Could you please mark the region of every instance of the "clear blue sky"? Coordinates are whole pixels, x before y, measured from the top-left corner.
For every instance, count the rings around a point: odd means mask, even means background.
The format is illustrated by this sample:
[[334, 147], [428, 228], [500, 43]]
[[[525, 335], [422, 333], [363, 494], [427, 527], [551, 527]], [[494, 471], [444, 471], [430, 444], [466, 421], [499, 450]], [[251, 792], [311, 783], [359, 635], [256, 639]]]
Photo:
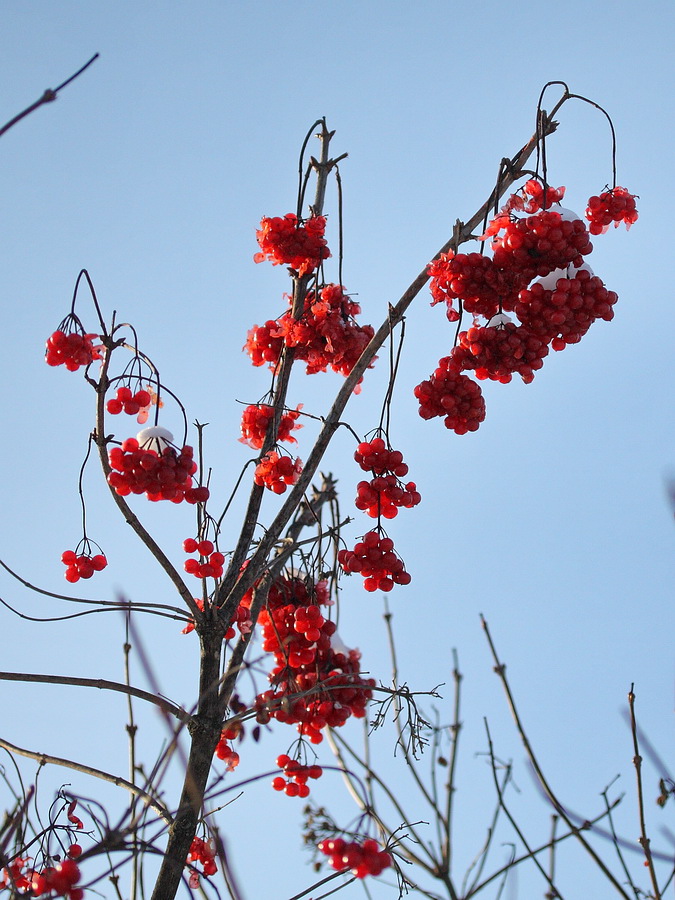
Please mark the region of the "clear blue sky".
[[[43, 342], [67, 312], [77, 272], [88, 267], [104, 307], [137, 326], [143, 346], [195, 420], [208, 421], [207, 449], [214, 468], [214, 494], [224, 500], [248, 452], [237, 442], [240, 401], [253, 402], [267, 389], [268, 374], [252, 368], [241, 350], [248, 328], [283, 311], [283, 270], [252, 263], [259, 218], [294, 209], [297, 153], [307, 128], [323, 114], [335, 130], [334, 153], [350, 153], [341, 166], [345, 204], [345, 283], [374, 325], [448, 237], [456, 218], [467, 218], [484, 202], [503, 156], [511, 156], [532, 135], [537, 94], [546, 80], [559, 79], [607, 108], [618, 132], [618, 182], [640, 196], [638, 225], [598, 237], [590, 263], [619, 298], [613, 323], [598, 322], [580, 344], [550, 357], [532, 385], [486, 386], [487, 418], [477, 434], [460, 437], [418, 417], [412, 390], [450, 349], [453, 332], [424, 292], [410, 311], [390, 436], [404, 452], [424, 501], [397, 519], [390, 528], [414, 581], [392, 593], [402, 675], [417, 690], [450, 681], [451, 648], [457, 647], [465, 677], [463, 752], [458, 871], [480, 843], [491, 801], [482, 719], [487, 715], [500, 757], [514, 760], [520, 808], [534, 839], [547, 833], [549, 811], [531, 781], [481, 634], [479, 612], [488, 618], [541, 761], [564, 801], [587, 816], [599, 810], [599, 792], [620, 771], [628, 798], [621, 831], [635, 839], [630, 739], [620, 711], [633, 681], [643, 727], [665, 756], [672, 750], [674, 529], [663, 480], [675, 466], [671, 220], [675, 9], [664, 2], [570, 2], [564, 5], [430, 2], [169, 2], [63, 3], [6, 3], [0, 13], [0, 116], [6, 121], [98, 51], [101, 59], [59, 97], [8, 133], [0, 143], [0, 314], [3, 333], [2, 559], [46, 589], [66, 590], [59, 555], [79, 539], [77, 476], [93, 421], [92, 397], [79, 377], [43, 365]], [[127, 773], [122, 699], [1, 684], [8, 741]], [[293, 803], [262, 786], [245, 796], [220, 820], [246, 897], [286, 898], [308, 883]], [[123, 627], [110, 616], [38, 626], [0, 611], [5, 646], [2, 668], [121, 679]], [[111, 566], [90, 585], [96, 596], [173, 601], [167, 581], [115, 514], [93, 464], [86, 477], [90, 534], [106, 548]], [[567, 104], [548, 150], [550, 181], [567, 187], [566, 205], [577, 210], [611, 178], [610, 140], [605, 120], [588, 106]], [[365, 667], [377, 678], [389, 678], [381, 598], [365, 594], [354, 579], [345, 582], [340, 629], [346, 644], [360, 646]], [[143, 628], [143, 641], [163, 691], [177, 702], [193, 703], [194, 645], [174, 624], [150, 621]], [[188, 510], [145, 507], [136, 505], [177, 561], [192, 526]], [[353, 405], [349, 420], [360, 433], [376, 426], [387, 368], [380, 364]], [[359, 476], [347, 433], [339, 436], [324, 465], [339, 477], [346, 509]], [[0, 595], [31, 615], [59, 615], [63, 606], [32, 594], [2, 575]], [[291, 400], [319, 416], [336, 376], [295, 380]], [[591, 881], [570, 852], [560, 862], [564, 896], [589, 896]], [[241, 767], [247, 774], [268, 765], [291, 737], [277, 733]], [[336, 777], [312, 792], [348, 821], [352, 814]], [[656, 848], [673, 850], [658, 830], [670, 814], [657, 812], [655, 778], [646, 786]], [[140, 733], [149, 762], [162, 731], [154, 719]], [[546, 889], [534, 874], [523, 871], [513, 898]], [[396, 774], [390, 744], [381, 743], [381, 765]], [[426, 817], [410, 790], [410, 817]], [[99, 786], [77, 782], [78, 791], [99, 797]], [[598, 900], [613, 896], [602, 882], [591, 891]], [[299, 452], [306, 455], [313, 428], [307, 426]], [[374, 897], [395, 897], [387, 887], [373, 889]]]

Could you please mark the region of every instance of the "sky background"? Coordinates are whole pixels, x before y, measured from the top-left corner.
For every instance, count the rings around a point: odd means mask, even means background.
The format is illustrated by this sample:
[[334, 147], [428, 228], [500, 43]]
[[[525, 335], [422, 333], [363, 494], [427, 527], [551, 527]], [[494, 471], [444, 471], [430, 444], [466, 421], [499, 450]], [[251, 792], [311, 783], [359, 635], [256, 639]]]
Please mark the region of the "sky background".
[[[7, 2], [0, 11], [0, 116], [8, 120], [98, 52], [101, 58], [60, 96], [9, 131], [0, 144], [0, 310], [4, 440], [0, 443], [2, 560], [41, 588], [87, 597], [85, 589], [66, 587], [59, 555], [79, 540], [78, 474], [93, 423], [93, 394], [79, 376], [43, 364], [44, 341], [67, 313], [78, 271], [88, 268], [104, 310], [134, 324], [143, 348], [195, 420], [210, 422], [205, 439], [215, 504], [224, 502], [250, 451], [237, 441], [241, 403], [255, 402], [268, 389], [268, 372], [253, 368], [241, 350], [249, 327], [281, 313], [289, 283], [281, 267], [254, 265], [255, 231], [262, 215], [281, 215], [295, 208], [297, 155], [306, 130], [321, 115], [335, 131], [333, 155], [343, 154], [345, 260], [343, 281], [374, 326], [449, 236], [456, 218], [468, 219], [488, 197], [502, 157], [513, 155], [531, 136], [542, 84], [559, 79], [607, 109], [616, 125], [618, 182], [639, 196], [640, 222], [597, 238], [589, 265], [619, 296], [614, 322], [597, 322], [580, 344], [550, 356], [532, 384], [484, 384], [488, 417], [476, 434], [458, 437], [438, 420], [421, 421], [412, 391], [450, 350], [454, 332], [424, 290], [408, 313], [404, 352], [394, 396], [391, 441], [403, 451], [424, 500], [388, 528], [414, 580], [390, 594], [402, 679], [421, 691], [445, 681], [439, 718], [450, 720], [452, 648], [457, 648], [464, 677], [462, 755], [459, 769], [457, 871], [468, 865], [483, 838], [493, 801], [483, 720], [487, 716], [499, 758], [512, 760], [519, 793], [511, 797], [532, 842], [546, 839], [550, 810], [532, 782], [480, 628], [483, 612], [503, 658], [532, 744], [561, 800], [585, 817], [600, 812], [602, 789], [619, 773], [615, 792], [628, 794], [617, 819], [623, 836], [637, 838], [630, 735], [622, 713], [633, 681], [641, 726], [667, 761], [672, 761], [674, 525], [664, 481], [675, 469], [671, 220], [675, 7], [665, 2], [538, 3], [368, 2], [72, 2]], [[6, 740], [126, 775], [125, 698], [90, 691], [0, 683]], [[300, 804], [260, 783], [219, 818], [244, 897], [289, 898], [311, 882], [300, 840]], [[27, 622], [2, 609], [3, 669], [122, 679], [123, 622], [110, 614], [50, 624]], [[105, 548], [111, 566], [86, 586], [92, 597], [175, 603], [168, 581], [122, 521], [92, 460], [85, 477], [89, 534]], [[569, 102], [547, 147], [550, 182], [568, 187], [564, 205], [582, 214], [588, 198], [611, 181], [611, 142], [605, 117], [585, 104]], [[162, 692], [188, 707], [195, 700], [196, 644], [173, 621], [139, 621], [140, 639]], [[367, 595], [354, 577], [344, 581], [339, 627], [344, 643], [362, 649], [364, 669], [386, 682], [390, 674], [381, 595]], [[138, 499], [132, 505], [178, 565], [182, 540], [193, 533], [192, 510]], [[571, 846], [560, 852], [559, 887], [563, 897], [613, 897]], [[377, 425], [388, 370], [384, 353], [347, 416], [359, 434]], [[377, 736], [376, 761], [405, 798], [413, 822], [429, 817], [394, 751], [391, 732]], [[343, 510], [349, 509], [359, 475], [347, 430], [337, 435], [323, 466], [339, 478]], [[321, 416], [338, 376], [297, 374], [288, 401]], [[0, 596], [31, 617], [63, 616], [71, 607], [33, 594], [2, 574]], [[657, 776], [648, 766], [646, 793], [653, 848], [673, 853], [671, 808], [656, 808]], [[242, 746], [242, 776], [264, 771], [294, 737], [277, 729], [257, 748]], [[113, 806], [115, 792], [67, 772], [47, 770], [41, 778], [44, 803], [61, 782]], [[356, 813], [334, 775], [319, 782], [311, 795], [346, 826]], [[139, 708], [141, 749], [150, 765], [166, 733], [155, 715]], [[542, 896], [546, 887], [533, 869], [524, 868], [506, 892], [509, 899]], [[328, 189], [329, 243], [336, 246], [336, 193]], [[226, 548], [237, 538], [237, 503], [224, 529]], [[300, 457], [306, 458], [315, 430], [309, 422], [301, 434]], [[93, 331], [96, 324], [84, 291], [78, 313]], [[348, 542], [371, 524], [355, 510]], [[167, 406], [162, 424], [179, 433], [177, 412]], [[370, 887], [374, 898], [396, 897], [392, 884]], [[147, 678], [136, 656], [134, 682], [147, 687]], [[509, 847], [497, 846], [495, 865], [508, 857]], [[341, 896], [364, 896], [355, 884]]]

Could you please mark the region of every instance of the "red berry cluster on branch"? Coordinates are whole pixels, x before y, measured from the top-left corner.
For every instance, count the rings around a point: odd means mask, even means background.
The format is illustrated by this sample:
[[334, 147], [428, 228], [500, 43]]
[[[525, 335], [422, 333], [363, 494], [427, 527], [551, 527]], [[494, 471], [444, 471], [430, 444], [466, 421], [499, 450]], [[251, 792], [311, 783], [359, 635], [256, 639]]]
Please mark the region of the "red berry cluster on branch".
[[[112, 470], [108, 476], [108, 482], [119, 496], [145, 493], [150, 501], [169, 500], [175, 503], [185, 501], [192, 504], [207, 501], [209, 494], [208, 488], [203, 486], [193, 487], [193, 476], [198, 468], [193, 459], [193, 448], [187, 444], [179, 451], [169, 444], [173, 437], [166, 429], [155, 427], [145, 429], [135, 438], [128, 438], [122, 444], [111, 449], [108, 455]], [[157, 449], [150, 447], [153, 442]]]
[[276, 764], [283, 772], [283, 776], [278, 776], [273, 779], [272, 786], [278, 792], [284, 792], [287, 796], [305, 798], [310, 795], [310, 788], [306, 781], [310, 779], [319, 779], [322, 775], [324, 770], [318, 765], [304, 765], [292, 759], [285, 753], [277, 757]]
[[364, 471], [371, 471], [376, 476], [369, 481], [358, 482], [355, 504], [358, 509], [365, 511], [373, 518], [381, 516], [388, 519], [395, 518], [400, 507], [411, 508], [422, 500], [415, 483], [411, 481], [404, 485], [399, 479], [408, 473], [408, 466], [403, 461], [402, 452], [388, 448], [382, 438], [376, 437], [372, 441], [360, 443], [353, 457]]
[[107, 566], [107, 560], [104, 554], [94, 554], [94, 555], [82, 553], [78, 555], [75, 551], [68, 550], [63, 552], [61, 560], [66, 566], [65, 577], [68, 582], [75, 583], [81, 579], [88, 579], [92, 577], [94, 572], [101, 571]]
[[529, 179], [518, 192], [512, 194], [501, 211], [502, 214], [517, 210], [532, 214], [544, 209], [548, 209], [553, 203], [560, 203], [565, 194], [565, 187], [554, 188], [550, 185], [546, 185], [537, 179]]
[[630, 194], [625, 188], [618, 186], [610, 190], [605, 191], [600, 194], [590, 197], [585, 214], [590, 223], [589, 228], [590, 233], [594, 235], [605, 233], [613, 221], [616, 228], [623, 221], [627, 229], [638, 220], [638, 215], [635, 202], [635, 195]]
[[389, 593], [395, 584], [406, 585], [410, 583], [412, 577], [405, 570], [404, 563], [394, 551], [394, 543], [390, 538], [382, 536], [374, 530], [365, 534], [361, 541], [357, 542], [353, 550], [341, 549], [338, 553], [338, 561], [345, 572], [361, 574], [364, 578], [364, 588], [371, 593], [378, 589]]
[[444, 417], [445, 428], [451, 429], [460, 435], [477, 430], [480, 424], [485, 418], [485, 404], [480, 387], [467, 376], [457, 372], [450, 356], [440, 359], [437, 368], [428, 380], [421, 382], [413, 391], [420, 404], [419, 413], [422, 418]]
[[245, 347], [254, 365], [259, 366], [268, 362], [273, 370], [278, 363], [283, 346], [293, 348], [295, 359], [307, 362], [307, 375], [327, 371], [328, 367], [345, 376], [351, 372], [359, 357], [374, 335], [373, 326], [356, 324], [355, 317], [360, 311], [360, 306], [346, 294], [341, 284], [326, 284], [318, 291], [309, 291], [306, 295], [303, 312], [299, 319], [295, 319], [289, 310], [276, 320], [268, 320], [264, 326], [254, 326], [249, 332]]
[[564, 270], [553, 273], [545, 279], [540, 280], [520, 292], [515, 308], [516, 315], [530, 332], [551, 343], [552, 348], [559, 351], [569, 344], [578, 342], [598, 317], [610, 322], [614, 314], [613, 307], [618, 299], [616, 292], [607, 290], [600, 278], [592, 274], [588, 267], [579, 269]]
[[492, 243], [494, 263], [501, 269], [514, 271], [527, 282], [537, 277], [542, 277], [557, 269], [571, 264], [577, 267], [583, 263], [582, 257], [593, 250], [584, 221], [576, 217], [564, 217], [559, 211], [547, 210], [521, 218], [505, 217]]
[[211, 577], [218, 579], [222, 577], [225, 558], [223, 554], [216, 550], [212, 541], [208, 540], [198, 540], [194, 538], [186, 538], [183, 543], [183, 548], [186, 553], [199, 553], [200, 560], [190, 557], [184, 562], [184, 570], [200, 579]]
[[430, 288], [433, 298], [432, 305], [441, 302], [446, 302], [448, 321], [458, 321], [460, 315], [453, 305], [453, 301], [457, 299], [461, 301], [464, 308], [467, 312], [489, 318], [495, 315], [500, 308], [510, 309], [517, 293], [523, 282], [513, 271], [500, 269], [490, 257], [475, 252], [467, 254], [448, 251], [429, 264], [428, 273], [431, 277]]
[[[211, 876], [217, 873], [218, 869], [215, 859], [215, 853], [212, 844], [196, 836], [192, 840], [186, 863], [201, 863], [203, 875], [207, 876]], [[190, 888], [195, 889], [199, 889], [200, 879], [200, 873], [192, 866], [189, 881]]]
[[[239, 440], [254, 449], [261, 449], [263, 445], [268, 429], [274, 417], [274, 408], [266, 404], [248, 405], [243, 411], [241, 423], [241, 432], [242, 436]], [[302, 405], [298, 405], [296, 409], [283, 412], [280, 419], [278, 431], [274, 441], [286, 441], [297, 444], [296, 438], [292, 435], [291, 431], [304, 427], [295, 421], [299, 418]]]
[[225, 763], [226, 771], [233, 771], [238, 765], [240, 761], [239, 753], [233, 749], [229, 742], [229, 738], [225, 736], [227, 732], [224, 731], [221, 735], [218, 745], [216, 747], [215, 754], [219, 759]]
[[503, 315], [497, 316], [500, 321], [495, 324], [488, 323], [487, 327], [475, 326], [459, 334], [458, 343], [451, 352], [450, 358], [457, 372], [465, 370], [475, 370], [476, 377], [480, 380], [490, 379], [505, 383], [511, 382], [513, 372], [520, 374], [523, 381], [528, 384], [533, 380], [535, 371], [541, 368], [549, 349], [546, 341], [536, 335], [523, 326], [517, 326]]
[[53, 366], [64, 365], [70, 371], [76, 371], [82, 366], [87, 366], [95, 360], [102, 359], [102, 346], [93, 344], [94, 340], [99, 337], [95, 334], [85, 334], [78, 324], [68, 333], [60, 329], [54, 332], [48, 339], [46, 343], [46, 354], [45, 358], [48, 365]]
[[255, 483], [259, 486], [263, 486], [278, 494], [284, 493], [288, 486], [296, 483], [302, 471], [302, 461], [298, 458], [294, 459], [289, 456], [281, 456], [275, 451], [269, 451], [262, 458], [256, 467], [254, 475]]
[[108, 400], [105, 407], [110, 415], [117, 415], [123, 412], [129, 415], [137, 416], [151, 405], [152, 401], [152, 396], [147, 390], [141, 389], [133, 393], [128, 386], [122, 386], [116, 389], [116, 396]]
[[23, 895], [28, 894], [32, 897], [63, 897], [69, 900], [82, 900], [85, 894], [83, 889], [76, 886], [81, 878], [80, 868], [75, 861], [82, 853], [80, 844], [71, 844], [66, 853], [66, 858], [54, 865], [48, 865], [41, 869], [27, 868], [30, 858], [18, 857], [14, 858], [3, 871], [0, 881], [0, 890], [7, 889], [12, 891], [12, 896], [17, 892]]
[[[279, 578], [271, 585], [266, 606], [261, 612], [259, 620], [263, 635], [263, 650], [274, 655], [275, 664], [269, 676], [271, 688], [256, 697], [257, 720], [264, 725], [272, 718], [294, 726], [314, 744], [322, 742], [322, 729], [341, 727], [351, 716], [362, 718], [375, 685], [374, 679], [363, 679], [360, 673], [360, 653], [355, 650], [348, 650], [336, 637], [335, 623], [309, 610], [328, 605], [329, 599], [326, 583], [322, 581], [315, 584], [295, 578]], [[248, 594], [242, 603], [250, 603], [251, 598]]]
[[256, 263], [269, 259], [274, 265], [288, 265], [301, 276], [311, 273], [322, 261], [331, 255], [324, 237], [326, 219], [321, 216], [310, 217], [303, 224], [294, 213], [290, 213], [282, 217], [262, 217], [260, 230], [255, 233], [261, 251], [253, 256]]
[[334, 838], [321, 841], [318, 845], [318, 850], [329, 857], [332, 868], [338, 871], [349, 869], [356, 878], [364, 878], [369, 875], [376, 876], [392, 865], [391, 855], [386, 851], [380, 849], [376, 841], [368, 838], [361, 843], [354, 841], [348, 842], [341, 838]]

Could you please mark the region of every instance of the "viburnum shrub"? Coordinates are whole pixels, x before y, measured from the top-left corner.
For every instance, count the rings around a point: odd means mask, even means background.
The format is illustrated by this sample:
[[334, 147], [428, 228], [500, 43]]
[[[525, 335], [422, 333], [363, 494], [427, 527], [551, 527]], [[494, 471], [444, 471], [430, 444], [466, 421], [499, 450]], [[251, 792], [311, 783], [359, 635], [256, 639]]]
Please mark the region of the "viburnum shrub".
[[[353, 718], [377, 723], [392, 706], [398, 723], [403, 700], [414, 709], [413, 695], [396, 684], [390, 689], [361, 666], [361, 650], [346, 645], [338, 634], [338, 604], [350, 595], [347, 575], [360, 574], [365, 591], [388, 593], [410, 584], [412, 578], [383, 525], [404, 509], [416, 510], [422, 497], [397, 442], [390, 439], [404, 318], [427, 281], [433, 304], [445, 303], [447, 320], [457, 323], [433, 374], [413, 388], [422, 419], [441, 418], [458, 436], [475, 432], [487, 417], [479, 380], [508, 383], [516, 373], [528, 384], [550, 354], [580, 340], [596, 319], [612, 320], [617, 297], [587, 265], [592, 235], [606, 231], [609, 224], [636, 221], [635, 197], [615, 184], [588, 202], [587, 223], [560, 205], [566, 190], [549, 185], [543, 144], [555, 129], [553, 115], [573, 96], [567, 91], [550, 115], [538, 108], [536, 133], [513, 158], [504, 158], [497, 184], [470, 220], [457, 223], [452, 235], [396, 303], [388, 305], [379, 328], [356, 322], [362, 309], [342, 284], [341, 208], [330, 220], [324, 213], [325, 189], [341, 158], [328, 155], [333, 132], [319, 119], [302, 146], [296, 213], [261, 218], [254, 261], [286, 266], [290, 281], [284, 310], [275, 317], [272, 307], [255, 310], [264, 324], [250, 328], [244, 349], [254, 367], [269, 366], [264, 385], [251, 394], [263, 400], [244, 406], [240, 426], [242, 464], [229, 493], [210, 461], [209, 431], [196, 420], [190, 444], [187, 412], [140, 346], [136, 329], [113, 316], [107, 324], [86, 269], [78, 275], [70, 311], [47, 342], [47, 363], [85, 370], [84, 381], [95, 393], [95, 422], [88, 445], [97, 451], [112, 502], [162, 570], [178, 597], [172, 605], [160, 595], [99, 604], [126, 612], [128, 635], [141, 612], [176, 619], [200, 659], [193, 706], [179, 707], [161, 694], [114, 682], [138, 702], [152, 703], [179, 723], [155, 765], [146, 769], [134, 760], [134, 720], [126, 727], [133, 749], [130, 782], [109, 773], [97, 773], [132, 794], [127, 813], [119, 820], [98, 809], [85, 852], [70, 833], [84, 828], [70, 804], [42, 819], [38, 835], [22, 801], [8, 820], [18, 840], [13, 857], [5, 840], [0, 890], [19, 896], [83, 898], [80, 871], [92, 859], [136, 859], [151, 851], [159, 861], [152, 900], [173, 900], [184, 876], [191, 891], [201, 890], [228, 862], [215, 824], [223, 796], [262, 775], [239, 777], [249, 761], [246, 740], [261, 742], [275, 762], [272, 790], [306, 799], [336, 768], [348, 781], [363, 814], [355, 831], [338, 826], [323, 813], [321, 829], [309, 830], [308, 842], [336, 870], [363, 879], [395, 867], [401, 892], [408, 886], [395, 857], [416, 862], [419, 842], [386, 825], [369, 802], [380, 785], [368, 761], [366, 787], [355, 778], [339, 731]], [[351, 520], [339, 510], [335, 478], [318, 470], [336, 432], [348, 430], [358, 442], [353, 459], [368, 476], [357, 483], [355, 506], [376, 522], [358, 540], [346, 536]], [[389, 376], [379, 415], [372, 401], [362, 412], [369, 417], [366, 441], [348, 424], [345, 410], [388, 340]], [[83, 513], [82, 541], [61, 556], [69, 583], [88, 578], [108, 565], [105, 555], [86, 536]], [[299, 368], [307, 374], [337, 373], [341, 385], [329, 407], [295, 404]], [[163, 526], [177, 535], [164, 551], [144, 520], [144, 503], [133, 496], [187, 506], [161, 508]], [[81, 282], [89, 286], [97, 324], [87, 331], [74, 309]], [[407, 725], [399, 724], [399, 745], [409, 762], [404, 731], [413, 742], [430, 727], [414, 710]], [[424, 870], [450, 883], [448, 846], [436, 858], [430, 842]], [[318, 432], [312, 443], [303, 430], [302, 458], [279, 449], [283, 442], [299, 444], [300, 409]], [[169, 762], [185, 776], [179, 799], [172, 801], [162, 778]], [[144, 425], [152, 406], [155, 424], [130, 437], [116, 416], [135, 414]], [[294, 728], [292, 746], [279, 755], [279, 725]], [[321, 150], [305, 164], [306, 142], [317, 127]], [[332, 745], [338, 766], [320, 765], [326, 742]], [[182, 438], [175, 440], [162, 422], [182, 424]], [[335, 265], [326, 237], [329, 221], [334, 230]], [[240, 530], [231, 527], [237, 506], [244, 507]], [[28, 851], [29, 828], [40, 860], [37, 865]], [[306, 194], [313, 174], [317, 182], [313, 202]], [[101, 689], [114, 683], [77, 678]], [[538, 165], [534, 174], [527, 164], [537, 150]], [[372, 311], [377, 298], [365, 297], [363, 305]], [[227, 871], [222, 874], [232, 896], [236, 895]], [[145, 895], [144, 886], [135, 884], [133, 896]], [[385, 712], [368, 716], [378, 702]]]

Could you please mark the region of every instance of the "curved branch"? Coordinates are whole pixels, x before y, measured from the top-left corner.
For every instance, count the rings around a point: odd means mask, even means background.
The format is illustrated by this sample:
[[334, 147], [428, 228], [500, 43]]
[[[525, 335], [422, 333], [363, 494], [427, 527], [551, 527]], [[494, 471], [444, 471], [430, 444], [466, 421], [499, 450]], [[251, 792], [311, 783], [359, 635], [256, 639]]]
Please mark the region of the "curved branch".
[[41, 683], [90, 687], [118, 692], [141, 699], [154, 704], [164, 711], [172, 715], [187, 726], [193, 717], [184, 709], [161, 697], [138, 688], [104, 679], [96, 679], [81, 677], [48, 675], [28, 673], [0, 672], [0, 681], [7, 681]]
[[41, 766], [48, 764], [52, 764], [76, 770], [84, 774], [92, 776], [124, 788], [142, 799], [148, 807], [152, 808], [162, 820], [170, 826], [173, 820], [167, 809], [149, 794], [135, 785], [120, 777], [75, 761], [28, 750], [17, 746], [4, 739], [0, 738], [0, 746], [11, 753], [33, 759], [39, 762]]
[[46, 89], [41, 97], [23, 111], [15, 116], [10, 121], [0, 128], [0, 137], [20, 121], [44, 104], [55, 101], [59, 92], [83, 72], [98, 58], [99, 54], [97, 53], [87, 62], [80, 69], [54, 89]]

